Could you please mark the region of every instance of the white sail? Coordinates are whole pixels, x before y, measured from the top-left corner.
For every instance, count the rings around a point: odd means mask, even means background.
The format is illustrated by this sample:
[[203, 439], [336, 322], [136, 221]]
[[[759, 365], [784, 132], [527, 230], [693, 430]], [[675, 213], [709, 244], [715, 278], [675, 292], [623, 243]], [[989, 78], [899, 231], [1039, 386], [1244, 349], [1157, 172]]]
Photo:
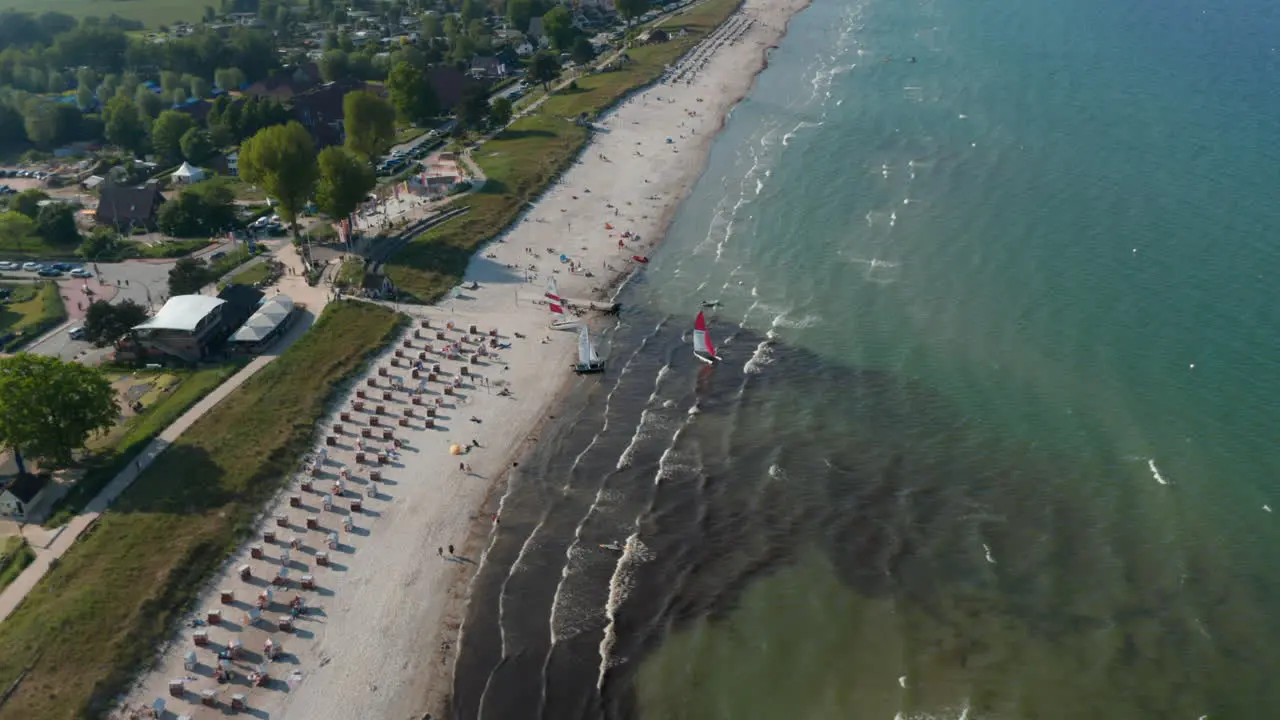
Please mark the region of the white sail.
[[579, 334], [579, 345], [578, 352], [580, 365], [587, 366], [594, 362], [594, 353], [590, 343], [589, 333], [585, 327], [581, 327]]
[[589, 345], [589, 356], [591, 364], [600, 364], [600, 359], [596, 347], [593, 345]]
[[707, 333], [702, 330], [693, 330], [693, 346], [696, 352], [710, 355], [712, 352], [707, 341]]

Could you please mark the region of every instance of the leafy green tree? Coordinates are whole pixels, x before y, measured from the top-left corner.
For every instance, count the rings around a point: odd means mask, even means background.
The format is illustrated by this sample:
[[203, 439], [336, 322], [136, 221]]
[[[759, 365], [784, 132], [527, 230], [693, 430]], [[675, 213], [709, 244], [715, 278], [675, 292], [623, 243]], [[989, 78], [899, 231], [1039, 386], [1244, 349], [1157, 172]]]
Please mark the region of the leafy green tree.
[[463, 25], [466, 25], [473, 21], [482, 19], [484, 15], [484, 9], [482, 5], [474, 0], [463, 0], [460, 11], [460, 15]]
[[576, 63], [580, 65], [587, 65], [595, 56], [595, 49], [587, 37], [580, 35], [574, 40], [571, 51], [571, 59]]
[[83, 241], [77, 251], [80, 256], [87, 260], [106, 260], [117, 259], [121, 253], [122, 246], [120, 236], [109, 227], [101, 226], [95, 228]]
[[180, 73], [169, 70], [163, 70], [160, 74], [160, 87], [164, 93], [169, 93], [182, 86], [182, 78]]
[[76, 92], [76, 101], [77, 107], [83, 111], [91, 109], [96, 105], [97, 101], [96, 95], [92, 87], [88, 86], [78, 86]]
[[534, 16], [534, 5], [533, 0], [508, 0], [507, 9], [507, 17], [511, 25], [517, 30], [523, 33], [527, 31], [531, 20]]
[[316, 155], [311, 137], [302, 125], [294, 121], [287, 124], [274, 125], [261, 130], [241, 145], [238, 162], [240, 176], [246, 182], [262, 187], [267, 194], [278, 201], [282, 217], [296, 227], [296, 217], [312, 194], [318, 177]]
[[145, 147], [146, 137], [146, 126], [137, 107], [130, 97], [117, 95], [108, 102], [103, 114], [105, 122], [105, 136], [107, 141], [119, 147], [138, 153]]
[[628, 26], [632, 25], [635, 19], [641, 16], [650, 9], [650, 0], [614, 0], [615, 7], [619, 13], [627, 22]]
[[386, 86], [391, 101], [403, 118], [415, 123], [419, 123], [439, 113], [439, 104], [434, 92], [427, 80], [425, 74], [406, 62], [400, 62], [393, 67], [387, 77]]
[[30, 141], [41, 148], [51, 148], [57, 144], [58, 136], [57, 120], [55, 116], [54, 103], [47, 102], [40, 100], [32, 100], [27, 105], [24, 112], [24, 122], [25, 134]]
[[421, 37], [429, 39], [439, 38], [443, 36], [443, 31], [441, 21], [439, 15], [434, 12], [423, 13], [421, 21], [420, 32]]
[[492, 123], [500, 127], [507, 125], [511, 120], [513, 113], [512, 101], [507, 97], [499, 97], [492, 102], [489, 111], [489, 118]]
[[129, 298], [117, 304], [102, 300], [94, 301], [87, 309], [83, 325], [87, 340], [96, 346], [101, 347], [111, 344], [125, 335], [134, 327], [144, 322], [148, 317], [147, 308]]
[[33, 220], [37, 219], [40, 209], [39, 203], [49, 199], [48, 194], [36, 188], [29, 188], [14, 196], [10, 203], [10, 208]]
[[189, 162], [199, 165], [212, 157], [217, 152], [209, 131], [196, 127], [192, 127], [183, 134], [180, 140], [180, 147], [182, 155]]
[[375, 157], [387, 147], [395, 136], [395, 109], [386, 101], [371, 91], [359, 90], [346, 93], [343, 100], [345, 143], [348, 148], [370, 159]]
[[470, 85], [463, 93], [455, 109], [458, 121], [461, 126], [469, 130], [478, 130], [483, 127], [490, 110], [490, 105], [488, 99], [488, 93], [485, 87], [481, 85]]
[[0, 241], [6, 248], [15, 250], [28, 246], [35, 246], [39, 244], [35, 239], [35, 223], [31, 218], [20, 212], [12, 211], [0, 213]]
[[186, 257], [178, 260], [168, 273], [168, 287], [170, 296], [197, 294], [204, 287], [217, 279], [207, 263], [203, 260], [190, 257]]
[[161, 113], [154, 123], [152, 129], [152, 142], [153, 150], [168, 162], [174, 162], [182, 157], [181, 141], [184, 134], [195, 127], [195, 122], [191, 116], [183, 112], [172, 110], [168, 110]]
[[356, 209], [377, 182], [368, 160], [345, 148], [332, 145], [320, 152], [318, 159], [320, 177], [316, 194], [317, 207], [334, 220], [346, 217]]
[[214, 81], [217, 87], [224, 91], [236, 90], [242, 87], [246, 82], [245, 74], [238, 68], [232, 67], [220, 68], [215, 71], [214, 77]]
[[324, 52], [317, 64], [322, 79], [326, 82], [331, 82], [348, 77], [350, 67], [349, 56], [345, 51], [335, 49]]
[[451, 45], [455, 42], [460, 32], [459, 20], [457, 16], [451, 14], [444, 17], [442, 31], [444, 37], [448, 39]]
[[574, 38], [578, 32], [577, 28], [573, 25], [573, 19], [569, 10], [564, 5], [558, 5], [543, 15], [543, 28], [553, 47], [558, 51], [567, 51], [571, 46]]
[[119, 411], [114, 390], [103, 373], [79, 363], [28, 353], [20, 353], [0, 360], [0, 445], [13, 449], [23, 456], [37, 458], [60, 465], [70, 463], [74, 450], [82, 447], [92, 433], [112, 426], [118, 418]]
[[539, 51], [533, 55], [530, 61], [529, 78], [535, 82], [542, 83], [544, 90], [549, 90], [549, 84], [559, 76], [560, 70], [559, 59], [554, 55], [546, 51]]
[[177, 197], [163, 204], [157, 216], [158, 225], [163, 232], [174, 237], [206, 237], [220, 234], [235, 223], [234, 193], [223, 179], [214, 179], [198, 183], [182, 190]]
[[134, 95], [134, 103], [141, 115], [149, 120], [156, 118], [164, 108], [164, 103], [160, 96], [152, 91], [144, 85], [138, 85]]
[[75, 247], [82, 240], [75, 221], [75, 212], [69, 204], [59, 202], [47, 204], [39, 209], [36, 219], [36, 233], [46, 241], [55, 245]]
[[211, 95], [212, 87], [206, 78], [199, 76], [191, 75], [186, 77], [191, 97], [204, 99]]

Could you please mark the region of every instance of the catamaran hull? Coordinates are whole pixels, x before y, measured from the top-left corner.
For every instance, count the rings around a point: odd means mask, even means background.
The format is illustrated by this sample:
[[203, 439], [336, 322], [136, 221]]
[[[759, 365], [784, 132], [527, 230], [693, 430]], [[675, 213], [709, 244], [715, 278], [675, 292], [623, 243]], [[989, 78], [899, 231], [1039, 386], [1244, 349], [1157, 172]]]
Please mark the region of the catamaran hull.
[[715, 365], [720, 361], [716, 358], [712, 358], [697, 352], [695, 352], [694, 355], [697, 359], [709, 365]]
[[604, 364], [597, 366], [590, 366], [586, 367], [578, 366], [572, 366], [573, 371], [578, 375], [595, 374], [603, 373], [605, 369]]

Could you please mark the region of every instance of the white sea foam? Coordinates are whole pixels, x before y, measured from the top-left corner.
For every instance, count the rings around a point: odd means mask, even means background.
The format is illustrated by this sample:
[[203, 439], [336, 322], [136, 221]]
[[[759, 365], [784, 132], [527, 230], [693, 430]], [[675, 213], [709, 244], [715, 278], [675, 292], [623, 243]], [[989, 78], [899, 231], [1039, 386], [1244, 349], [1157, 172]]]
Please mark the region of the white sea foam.
[[1161, 485], [1169, 485], [1168, 481], [1161, 474], [1153, 458], [1147, 459], [1148, 466], [1154, 479]]
[[753, 374], [761, 372], [762, 369], [773, 362], [773, 357], [771, 349], [771, 343], [767, 340], [759, 343], [756, 348], [751, 358], [744, 365], [743, 372], [747, 374]]

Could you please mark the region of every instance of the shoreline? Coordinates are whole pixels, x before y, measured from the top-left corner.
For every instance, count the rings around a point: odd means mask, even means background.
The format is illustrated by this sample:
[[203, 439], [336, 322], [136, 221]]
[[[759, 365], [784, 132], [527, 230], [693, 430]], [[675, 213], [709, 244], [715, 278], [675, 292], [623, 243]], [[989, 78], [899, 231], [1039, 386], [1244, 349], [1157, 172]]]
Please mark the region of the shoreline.
[[[656, 248], [665, 237], [676, 214], [686, 201], [689, 193], [706, 171], [711, 146], [726, 126], [732, 112], [754, 89], [761, 73], [769, 67], [769, 57], [786, 35], [793, 17], [812, 5], [813, 0], [795, 0], [778, 9], [780, 27], [762, 29], [774, 32], [771, 40], [759, 43], [758, 59], [745, 74], [748, 82], [737, 95], [724, 98], [724, 110], [716, 114], [717, 122], [713, 132], [705, 134], [697, 146], [696, 173], [692, 173], [671, 193], [675, 200], [665, 205], [649, 247]], [[464, 546], [469, 551], [482, 545], [484, 549], [480, 563], [469, 575], [455, 579], [455, 585], [465, 585], [466, 593], [449, 604], [446, 615], [451, 620], [442, 624], [425, 647], [434, 648], [448, 642], [453, 659], [442, 684], [434, 671], [436, 682], [424, 683], [423, 700], [419, 708], [425, 708], [426, 717], [450, 717], [450, 703], [456, 674], [457, 649], [465, 632], [464, 618], [471, 599], [472, 587], [495, 537], [493, 529], [476, 526], [468, 536]], [[503, 475], [492, 483], [477, 512], [482, 516], [491, 513], [500, 516], [502, 502], [509, 493], [513, 464], [528, 455], [532, 449], [521, 442], [521, 447], [513, 451]], [[522, 224], [530, 221], [537, 206], [556, 187], [566, 182], [599, 145], [599, 136], [594, 134], [565, 172], [522, 212], [516, 223], [493, 243], [501, 243]], [[598, 124], [607, 123], [624, 111], [634, 99], [668, 86], [667, 76], [660, 77], [630, 93], [596, 120]], [[534, 432], [539, 433], [556, 420], [574, 385], [572, 375], [564, 379]], [[593, 293], [590, 299], [614, 301], [644, 267], [638, 265], [625, 272], [617, 273], [601, 292]], [[759, 10], [764, 3], [757, 0], [743, 0], [722, 26], [751, 9]], [[687, 55], [698, 51], [696, 45]]]
[[[201, 719], [222, 714], [234, 693], [246, 695], [250, 710], [277, 718], [323, 720], [358, 717], [440, 717], [452, 693], [454, 665], [473, 578], [482, 565], [512, 479], [510, 474], [578, 381], [566, 371], [576, 355], [576, 335], [547, 329], [551, 317], [542, 296], [549, 277], [556, 279], [562, 297], [585, 301], [621, 291], [640, 266], [629, 259], [655, 248], [705, 167], [710, 148], [734, 108], [751, 90], [790, 21], [811, 0], [790, 0], [778, 6], [747, 0], [673, 67], [680, 81], [663, 78], [629, 95], [597, 120], [591, 140], [557, 180], [544, 190], [512, 227], [472, 256], [463, 282], [480, 284], [434, 306], [402, 306], [414, 328], [391, 346], [411, 355], [423, 351], [457, 389], [431, 385], [422, 399], [439, 401], [437, 427], [427, 428], [419, 414], [404, 427], [390, 420], [405, 461], [393, 452], [374, 485], [371, 467], [355, 461], [357, 446], [391, 449], [387, 443], [356, 438], [365, 418], [354, 411], [353, 393], [398, 375], [410, 389], [406, 359], [396, 368], [390, 347], [337, 399], [320, 427], [328, 430], [342, 411], [351, 414], [334, 446], [317, 436], [318, 492], [325, 492], [342, 474], [350, 485], [332, 512], [319, 512], [320, 496], [300, 491], [302, 472], [264, 512], [258, 538], [279, 513], [288, 517], [276, 543], [252, 541], [234, 553], [221, 575], [211, 580], [194, 608], [196, 616], [219, 607], [218, 589], [234, 589], [236, 610], [223, 605], [223, 623], [206, 628], [215, 649], [236, 640], [253, 657], [267, 639], [283, 646], [283, 658], [267, 665], [271, 680], [264, 688], [250, 688], [244, 677], [257, 663], [239, 663], [233, 684], [214, 684], [211, 652], [199, 649], [197, 670], [184, 669], [184, 655], [194, 649], [189, 621], [127, 695], [126, 711], [166, 697], [169, 711]], [[261, 589], [241, 582], [236, 569], [249, 563], [254, 579], [271, 577], [282, 565], [296, 568], [289, 589], [277, 588], [262, 619], [288, 614], [288, 600], [300, 594], [309, 608], [290, 633], [249, 618], [250, 603]], [[326, 533], [351, 520], [325, 568], [312, 562], [326, 544]], [[414, 392], [393, 389], [388, 414], [407, 409]], [[443, 357], [436, 331], [463, 348], [461, 360]], [[168, 697], [169, 679], [188, 678], [182, 700]], [[297, 578], [313, 574], [316, 592], [297, 593]], [[201, 706], [199, 692], [213, 689], [215, 707]], [[352, 497], [366, 497], [364, 509], [345, 512]], [[465, 358], [482, 344], [488, 354], [478, 363]], [[305, 515], [320, 518], [321, 530], [305, 527]], [[250, 559], [249, 544], [264, 545], [261, 558]], [[450, 445], [468, 446], [462, 458], [450, 454]], [[302, 509], [290, 508], [290, 494], [300, 496]], [[299, 540], [290, 558], [287, 538]]]

